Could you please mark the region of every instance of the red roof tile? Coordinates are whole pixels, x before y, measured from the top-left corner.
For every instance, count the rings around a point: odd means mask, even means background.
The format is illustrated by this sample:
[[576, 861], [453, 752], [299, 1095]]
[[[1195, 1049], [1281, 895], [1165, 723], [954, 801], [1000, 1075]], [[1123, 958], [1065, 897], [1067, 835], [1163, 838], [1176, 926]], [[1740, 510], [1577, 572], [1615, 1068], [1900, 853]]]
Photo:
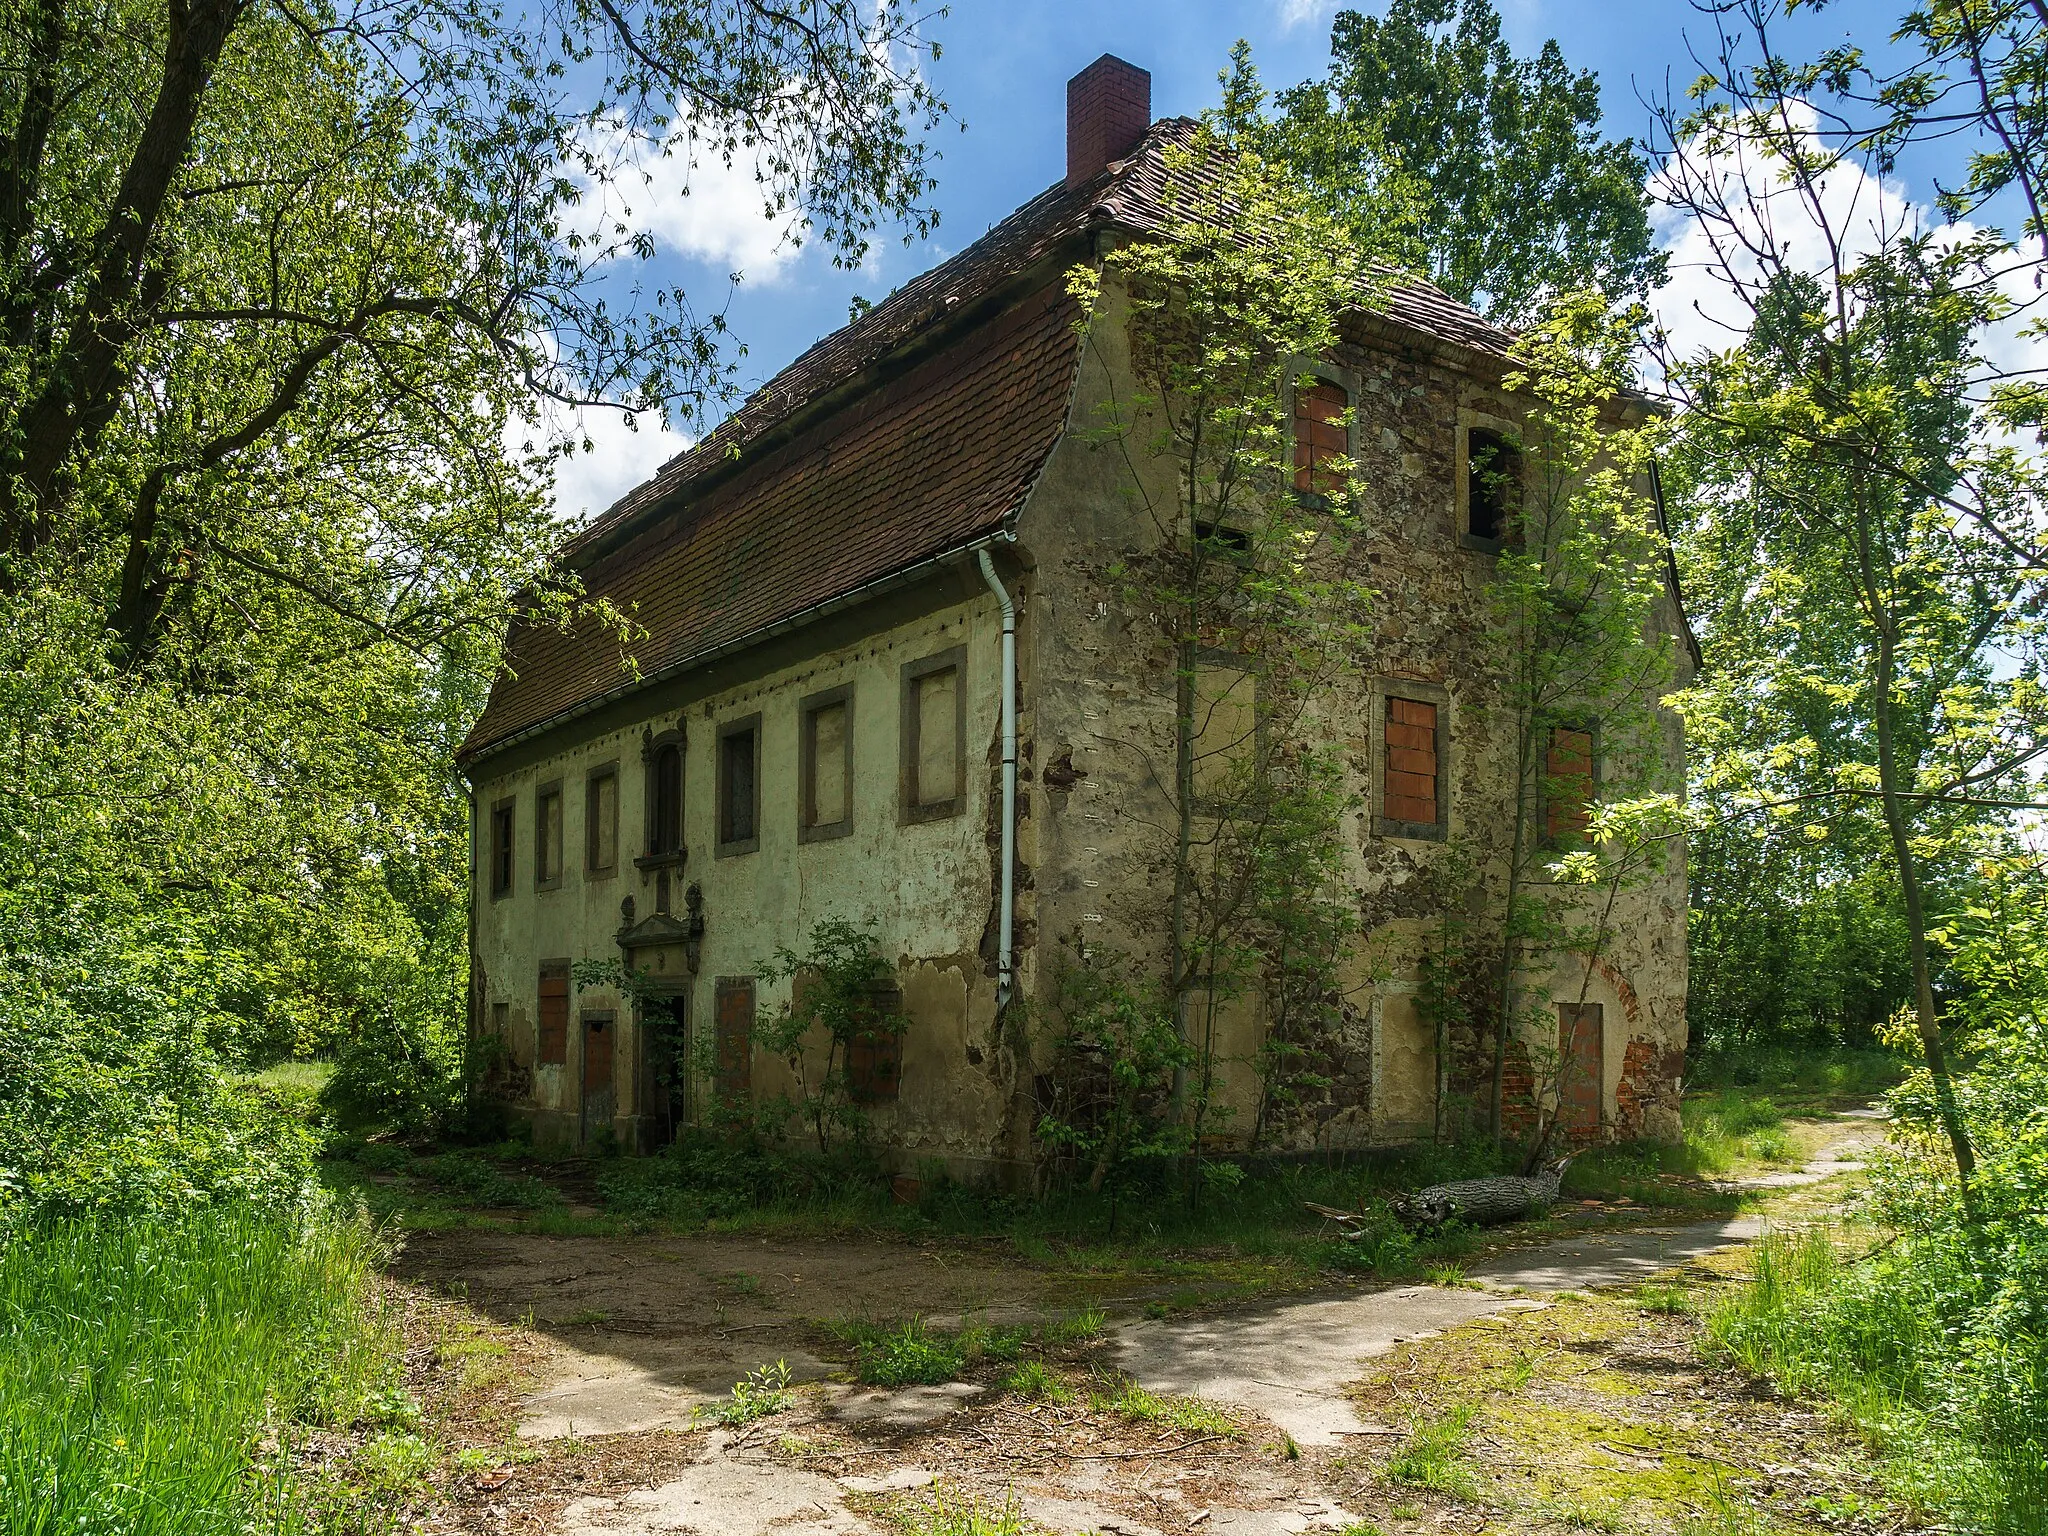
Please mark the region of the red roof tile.
[[[971, 245], [801, 355], [713, 431], [565, 543], [560, 559], [579, 571], [588, 594], [608, 598], [647, 632], [630, 646], [638, 675], [628, 674], [619, 642], [590, 622], [566, 631], [515, 621], [507, 638], [506, 669], [460, 753], [464, 759], [892, 574], [996, 532], [1020, 504], [1062, 431], [1075, 365], [1074, 315], [1056, 266], [1028, 298], [1004, 300], [1006, 290], [1095, 227], [1154, 234], [1212, 199], [1226, 164], [1214, 154], [1171, 176], [1163, 152], [1196, 136], [1192, 119], [1158, 122], [1130, 157], [1078, 189], [1057, 183]], [[1386, 296], [1385, 318], [1398, 327], [1500, 355], [1513, 339], [1427, 284], [1403, 281]], [[937, 342], [941, 349], [883, 381], [882, 372]], [[949, 339], [956, 315], [974, 321]]]

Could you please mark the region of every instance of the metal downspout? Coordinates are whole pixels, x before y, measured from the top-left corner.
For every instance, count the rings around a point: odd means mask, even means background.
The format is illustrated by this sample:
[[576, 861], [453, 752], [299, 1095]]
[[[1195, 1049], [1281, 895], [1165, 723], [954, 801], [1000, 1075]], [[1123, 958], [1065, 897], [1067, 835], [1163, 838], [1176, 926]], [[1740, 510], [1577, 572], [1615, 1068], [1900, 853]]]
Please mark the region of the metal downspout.
[[1000, 833], [999, 975], [997, 997], [997, 1010], [1007, 1007], [1014, 990], [1015, 847], [1018, 752], [1016, 721], [1016, 606], [996, 572], [986, 545], [976, 551], [981, 575], [1000, 605], [1002, 620], [1001, 681], [1002, 817]]

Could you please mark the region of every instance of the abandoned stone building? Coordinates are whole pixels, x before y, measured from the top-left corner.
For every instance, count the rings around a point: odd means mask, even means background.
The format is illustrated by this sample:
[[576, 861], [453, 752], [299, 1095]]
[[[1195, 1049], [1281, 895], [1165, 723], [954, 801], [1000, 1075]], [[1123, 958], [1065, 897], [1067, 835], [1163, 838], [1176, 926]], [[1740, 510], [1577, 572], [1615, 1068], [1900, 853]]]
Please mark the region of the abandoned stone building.
[[[638, 626], [630, 642], [600, 625], [514, 624], [506, 668], [461, 752], [474, 815], [471, 1029], [498, 1042], [497, 1087], [543, 1138], [652, 1147], [720, 1101], [780, 1092], [786, 1067], [752, 1042], [756, 1017], [788, 995], [762, 977], [768, 958], [827, 918], [872, 925], [910, 1022], [891, 1059], [855, 1063], [877, 1141], [904, 1165], [937, 1157], [962, 1178], [1012, 1172], [1029, 1160], [1047, 1000], [1059, 935], [1113, 936], [1141, 906], [1148, 786], [1119, 747], [1173, 683], [1125, 627], [1103, 565], [1142, 540], [1113, 462], [1086, 430], [1101, 400], [1129, 387], [1115, 344], [1082, 346], [1067, 271], [1167, 224], [1161, 156], [1196, 133], [1190, 120], [1150, 121], [1148, 75], [1107, 55], [1068, 84], [1067, 174], [976, 242], [797, 358], [713, 432], [572, 537], [558, 558]], [[1376, 515], [1371, 655], [1328, 701], [1355, 799], [1343, 859], [1370, 929], [1348, 977], [1343, 1038], [1328, 1042], [1326, 1100], [1289, 1133], [1292, 1146], [1361, 1147], [1428, 1135], [1439, 1108], [1435, 1034], [1417, 1010], [1418, 952], [1435, 920], [1424, 877], [1464, 834], [1510, 814], [1503, 746], [1479, 697], [1490, 666], [1477, 609], [1498, 545], [1470, 463], [1516, 413], [1501, 387], [1512, 339], [1429, 286], [1406, 282], [1353, 325], [1321, 371], [1334, 409], [1289, 411], [1307, 433], [1338, 427]], [[1685, 1035], [1686, 887], [1681, 861], [1624, 893], [1571, 1040], [1584, 1075], [1572, 1107], [1578, 1135], [1674, 1136]], [[656, 1040], [698, 1042], [698, 1073], [660, 1065]], [[571, 973], [577, 962], [619, 962], [643, 979], [627, 987]], [[1263, 1025], [1252, 1006], [1227, 1057], [1249, 1061]], [[1658, 748], [1675, 771], [1684, 748], [1674, 719]], [[1584, 743], [1585, 763], [1590, 794], [1605, 768]]]

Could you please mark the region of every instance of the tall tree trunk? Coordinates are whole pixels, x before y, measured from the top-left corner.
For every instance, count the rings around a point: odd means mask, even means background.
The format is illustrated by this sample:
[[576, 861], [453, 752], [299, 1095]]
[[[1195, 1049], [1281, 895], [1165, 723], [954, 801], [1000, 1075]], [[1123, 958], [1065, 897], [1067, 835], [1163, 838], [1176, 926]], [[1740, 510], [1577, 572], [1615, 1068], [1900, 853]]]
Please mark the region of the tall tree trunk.
[[1879, 780], [1884, 816], [1894, 855], [1907, 926], [1917, 1028], [1924, 1059], [1935, 1089], [1937, 1110], [1955, 1157], [1965, 1218], [1974, 1227], [1980, 1219], [1974, 1187], [1976, 1164], [1972, 1145], [1958, 1105], [1941, 1035], [1932, 989], [1923, 894], [1900, 786], [1890, 694], [1897, 664], [1889, 611], [1880, 606], [1878, 610], [1878, 666], [1873, 708], [1879, 752]]

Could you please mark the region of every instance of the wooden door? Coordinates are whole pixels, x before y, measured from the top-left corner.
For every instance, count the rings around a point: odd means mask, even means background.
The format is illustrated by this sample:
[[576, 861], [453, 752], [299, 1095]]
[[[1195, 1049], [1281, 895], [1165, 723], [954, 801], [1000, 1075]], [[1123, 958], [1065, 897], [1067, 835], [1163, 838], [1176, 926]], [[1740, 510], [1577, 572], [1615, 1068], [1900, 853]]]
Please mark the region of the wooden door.
[[1560, 1127], [1568, 1137], [1583, 1139], [1597, 1137], [1602, 1119], [1604, 1009], [1600, 1003], [1558, 1003], [1559, 1053], [1561, 1076], [1559, 1085]]
[[716, 987], [715, 1044], [716, 1093], [721, 1106], [741, 1106], [751, 1095], [751, 1034], [755, 1008], [755, 982], [753, 977], [721, 978]]
[[582, 1104], [582, 1131], [586, 1142], [612, 1127], [616, 1109], [614, 1082], [614, 1020], [610, 1013], [591, 1012], [583, 1015]]

